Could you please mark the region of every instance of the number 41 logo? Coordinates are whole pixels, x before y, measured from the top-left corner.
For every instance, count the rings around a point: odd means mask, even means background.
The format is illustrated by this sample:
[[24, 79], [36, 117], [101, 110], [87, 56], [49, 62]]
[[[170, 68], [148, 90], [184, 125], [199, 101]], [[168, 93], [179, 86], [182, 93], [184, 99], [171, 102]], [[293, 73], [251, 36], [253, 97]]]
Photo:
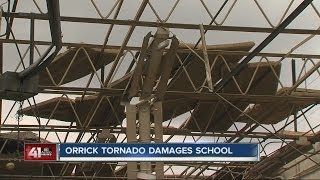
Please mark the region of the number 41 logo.
[[57, 159], [57, 146], [56, 144], [42, 143], [25, 143], [24, 146], [25, 151], [24, 152], [24, 160], [41, 161], [56, 161]]
[[32, 147], [29, 153], [28, 154], [29, 157], [40, 158], [41, 158], [41, 147]]

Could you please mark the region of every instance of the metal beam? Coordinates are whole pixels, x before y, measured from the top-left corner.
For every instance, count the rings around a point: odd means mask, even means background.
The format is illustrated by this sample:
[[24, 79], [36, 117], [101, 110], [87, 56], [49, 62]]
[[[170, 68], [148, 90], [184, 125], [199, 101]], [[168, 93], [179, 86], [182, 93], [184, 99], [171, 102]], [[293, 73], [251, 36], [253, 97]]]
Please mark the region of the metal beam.
[[[320, 91], [314, 90], [308, 90], [304, 92], [297, 92], [296, 94], [288, 95], [249, 95], [220, 93], [218, 94], [231, 102], [238, 102], [259, 103], [269, 103], [285, 101], [288, 103], [298, 104], [299, 103], [320, 103], [320, 96], [319, 98]], [[55, 90], [62, 90], [64, 92], [58, 91], [57, 92], [58, 95], [59, 93], [66, 94], [76, 92], [80, 94], [84, 91], [93, 92], [98, 92], [102, 95], [107, 96], [122, 96], [124, 89], [116, 89], [108, 88], [104, 89], [94, 88], [88, 88], [66, 87], [52, 87], [46, 86], [46, 88], [40, 88], [38, 93], [55, 93]], [[181, 98], [201, 100], [205, 102], [206, 101], [210, 102], [211, 101], [219, 101], [219, 97], [217, 94], [207, 93], [188, 92], [176, 91], [166, 91], [165, 98], [177, 99], [181, 99]]]
[[207, 46], [205, 36], [203, 25], [202, 23], [200, 26], [200, 28], [201, 40], [203, 49], [204, 61], [205, 59], [204, 65], [205, 63], [206, 79], [209, 87], [209, 91], [212, 92], [213, 90], [213, 83], [211, 75], [212, 73], [209, 59], [207, 51]]
[[[55, 1], [47, 0], [47, 6], [48, 12], [46, 16], [48, 17], [50, 26], [50, 30], [52, 42], [50, 46], [42, 56], [34, 63], [19, 73], [19, 78], [24, 79], [33, 75], [39, 72], [47, 67], [54, 59], [62, 47], [62, 35], [61, 31], [60, 12], [60, 8], [59, 1]], [[50, 51], [54, 48], [55, 46], [55, 50], [49, 55]], [[33, 40], [30, 41], [33, 43]], [[31, 18], [33, 19], [33, 15]]]
[[316, 71], [318, 70], [320, 66], [320, 62], [319, 62], [316, 64], [309, 70], [300, 78], [296, 81], [294, 85], [288, 89], [287, 93], [290, 94], [292, 92], [302, 83]]
[[[117, 55], [112, 64], [112, 66], [104, 82], [104, 85], [105, 87], [109, 85], [111, 78], [113, 75], [116, 68], [123, 53], [130, 39], [132, 34], [133, 34], [134, 29], [136, 28], [136, 24], [131, 24], [131, 25], [124, 39]], [[139, 21], [139, 20], [142, 15], [147, 4], [148, 0], [143, 0], [134, 18], [134, 21]]]
[[[152, 22], [148, 21], [128, 20], [107, 19], [95, 18], [75, 17], [61, 16], [61, 21], [70, 22], [88, 23], [101, 24], [125, 25], [129, 26], [133, 25], [143, 27], [160, 27], [169, 28], [186, 29], [190, 29], [199, 30], [199, 24], [174, 23]], [[224, 31], [237, 32], [248, 32], [267, 33], [271, 33], [276, 29], [272, 28], [251, 27], [231, 26], [224, 26], [208, 25], [204, 25], [204, 30]], [[298, 29], [285, 29], [280, 33], [293, 34], [311, 34], [320, 35], [320, 30]], [[10, 17], [28, 19], [30, 18], [30, 13], [13, 13], [9, 14], [5, 12], [3, 14], [4, 17]], [[37, 20], [48, 20], [45, 14], [34, 14]]]
[[275, 38], [279, 35], [279, 33], [283, 32], [286, 27], [314, 0], [304, 0], [285, 20], [271, 32], [269, 36], [261, 43], [247, 56], [242, 60], [240, 64], [229, 73], [220, 80], [215, 86], [215, 92], [217, 92], [221, 90], [232, 78], [234, 76], [238, 74], [246, 67], [247, 63], [251, 60]]
[[[205, 132], [207, 133], [199, 132], [192, 132], [188, 130], [184, 129], [173, 129], [163, 128], [163, 135], [167, 135], [184, 136], [188, 135], [191, 136], [220, 137], [230, 137], [237, 138], [235, 137], [254, 138], [261, 138], [276, 139], [280, 139], [269, 133], [261, 132], [246, 132], [244, 131], [240, 132], [236, 131], [214, 132]], [[41, 126], [40, 129], [38, 125], [26, 125], [6, 124], [2, 124], [0, 130], [6, 131], [14, 131], [12, 132], [21, 131], [30, 131], [53, 132], [78, 132], [82, 131], [75, 126], [70, 127], [68, 126], [59, 126], [53, 125]], [[288, 135], [280, 132], [276, 134], [284, 139], [296, 140], [302, 133], [300, 133], [297, 135]], [[111, 127], [110, 130], [111, 133], [115, 133], [126, 134], [128, 128], [115, 127]], [[99, 132], [95, 127], [90, 129], [86, 130], [87, 133], [95, 133]], [[311, 138], [312, 136], [308, 134], [303, 133], [307, 138]]]
[[[320, 55], [316, 54], [294, 54], [296, 53], [288, 54], [274, 52], [270, 52], [272, 53], [259, 53], [255, 56], [272, 57], [277, 57], [298, 58], [305, 58], [316, 59], [320, 59]], [[246, 56], [251, 53], [244, 51], [234, 51], [214, 50], [208, 50], [208, 54], [232, 55], [237, 55]], [[64, 42], [63, 44], [62, 42], [62, 46], [71, 47], [77, 47], [96, 48], [102, 48], [102, 45], [98, 44], [77, 43]], [[15, 43], [20, 44], [30, 44], [30, 40], [23, 40], [19, 39], [15, 40], [11, 39], [0, 39], [0, 42], [4, 43], [13, 44]], [[133, 46], [127, 46], [126, 45], [125, 50], [129, 50], [138, 51], [142, 48], [141, 47]], [[51, 42], [45, 41], [34, 41], [35, 45], [50, 45]], [[120, 47], [121, 46], [111, 45], [106, 45], [105, 49], [119, 49]], [[187, 49], [178, 49], [177, 52], [180, 53], [188, 53], [191, 51]], [[195, 49], [194, 51], [198, 53], [202, 53], [202, 50], [199, 50]]]
[[[13, 25], [14, 19], [14, 17], [10, 17], [9, 22], [6, 23], [8, 24], [6, 25], [10, 26], [6, 28], [6, 38], [7, 40], [10, 36], [11, 31], [10, 28], [11, 30]], [[11, 12], [8, 14], [14, 13], [16, 10], [18, 4], [18, 0], [14, 0], [14, 1]], [[8, 11], [10, 8], [10, 1], [7, 2], [9, 2], [8, 7]], [[7, 20], [8, 21], [8, 18]]]

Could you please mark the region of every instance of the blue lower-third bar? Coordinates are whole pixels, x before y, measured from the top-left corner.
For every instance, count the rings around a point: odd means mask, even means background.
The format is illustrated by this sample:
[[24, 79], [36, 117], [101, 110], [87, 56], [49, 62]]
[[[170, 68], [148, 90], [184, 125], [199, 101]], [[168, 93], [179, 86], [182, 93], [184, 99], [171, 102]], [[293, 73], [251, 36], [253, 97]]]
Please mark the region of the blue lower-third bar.
[[259, 161], [260, 157], [259, 144], [246, 144], [238, 143], [240, 144], [202, 143], [150, 143], [151, 144], [143, 143], [130, 144], [128, 143], [109, 143], [105, 144], [81, 143], [64, 143], [59, 145], [59, 161], [118, 161], [122, 162], [127, 161], [194, 161], [198, 162], [205, 161]]

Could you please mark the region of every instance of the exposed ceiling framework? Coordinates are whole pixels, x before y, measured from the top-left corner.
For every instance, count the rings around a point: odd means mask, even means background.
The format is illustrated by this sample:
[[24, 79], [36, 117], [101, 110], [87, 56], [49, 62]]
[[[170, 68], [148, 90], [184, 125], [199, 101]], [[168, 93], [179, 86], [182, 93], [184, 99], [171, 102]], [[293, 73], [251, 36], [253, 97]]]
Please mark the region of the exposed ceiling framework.
[[[262, 158], [260, 162], [214, 162], [210, 163], [170, 162], [164, 164], [164, 177], [170, 179], [193, 178], [197, 179], [224, 178], [229, 179], [282, 177], [283, 173], [292, 167], [303, 160], [291, 162], [298, 158], [307, 159], [317, 168], [320, 164], [314, 158], [319, 152], [315, 145], [319, 142], [320, 125], [318, 120], [320, 95], [320, 59], [318, 37], [320, 33], [320, 4], [311, 0], [276, 2], [227, 0], [223, 1], [161, 1], [147, 0], [127, 1], [123, 0], [105, 1], [94, 0], [68, 1], [60, 0], [62, 36], [62, 48], [51, 64], [39, 72], [39, 94], [22, 102], [2, 101], [0, 145], [0, 177], [5, 178], [12, 177], [21, 178], [30, 177], [30, 172], [33, 178], [47, 178], [84, 179], [88, 178], [105, 179], [126, 179], [129, 166], [125, 162], [45, 163], [36, 163], [20, 162], [21, 156], [16, 150], [24, 141], [37, 142], [133, 142], [140, 130], [135, 128], [130, 132], [127, 119], [131, 118], [128, 101], [136, 107], [142, 106], [145, 101], [157, 106], [161, 103], [161, 116], [151, 115], [152, 128], [150, 132], [153, 137], [159, 136], [159, 128], [153, 127], [160, 123], [163, 142], [256, 142], [260, 144]], [[30, 66], [35, 58], [43, 55], [51, 43], [45, 2], [35, 0], [26, 2], [11, 0], [3, 4], [1, 35], [1, 72], [23, 70]], [[102, 139], [97, 136], [106, 128], [111, 134], [110, 138]], [[3, 167], [9, 162], [14, 162], [17, 170], [8, 170]], [[151, 171], [156, 171], [158, 164], [150, 164]], [[27, 167], [32, 167], [33, 171], [21, 171]], [[307, 172], [300, 171], [296, 177]], [[139, 162], [138, 167], [147, 165]], [[73, 8], [78, 2], [79, 9]], [[137, 119], [142, 118], [142, 113]]]

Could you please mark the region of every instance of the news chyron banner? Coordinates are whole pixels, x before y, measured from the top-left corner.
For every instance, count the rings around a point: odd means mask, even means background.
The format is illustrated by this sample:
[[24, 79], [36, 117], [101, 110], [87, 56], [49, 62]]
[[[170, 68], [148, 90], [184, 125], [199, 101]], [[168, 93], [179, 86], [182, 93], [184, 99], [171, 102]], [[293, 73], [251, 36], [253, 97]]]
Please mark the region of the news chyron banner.
[[127, 143], [109, 143], [105, 144], [83, 143], [63, 143], [61, 144], [25, 144], [25, 160], [42, 161], [52, 160], [57, 161], [117, 161], [121, 162], [132, 161], [208, 161], [259, 161], [260, 157], [259, 144], [222, 144], [218, 143], [214, 144], [210, 143], [152, 143], [148, 144], [144, 143], [137, 143], [133, 144]]

